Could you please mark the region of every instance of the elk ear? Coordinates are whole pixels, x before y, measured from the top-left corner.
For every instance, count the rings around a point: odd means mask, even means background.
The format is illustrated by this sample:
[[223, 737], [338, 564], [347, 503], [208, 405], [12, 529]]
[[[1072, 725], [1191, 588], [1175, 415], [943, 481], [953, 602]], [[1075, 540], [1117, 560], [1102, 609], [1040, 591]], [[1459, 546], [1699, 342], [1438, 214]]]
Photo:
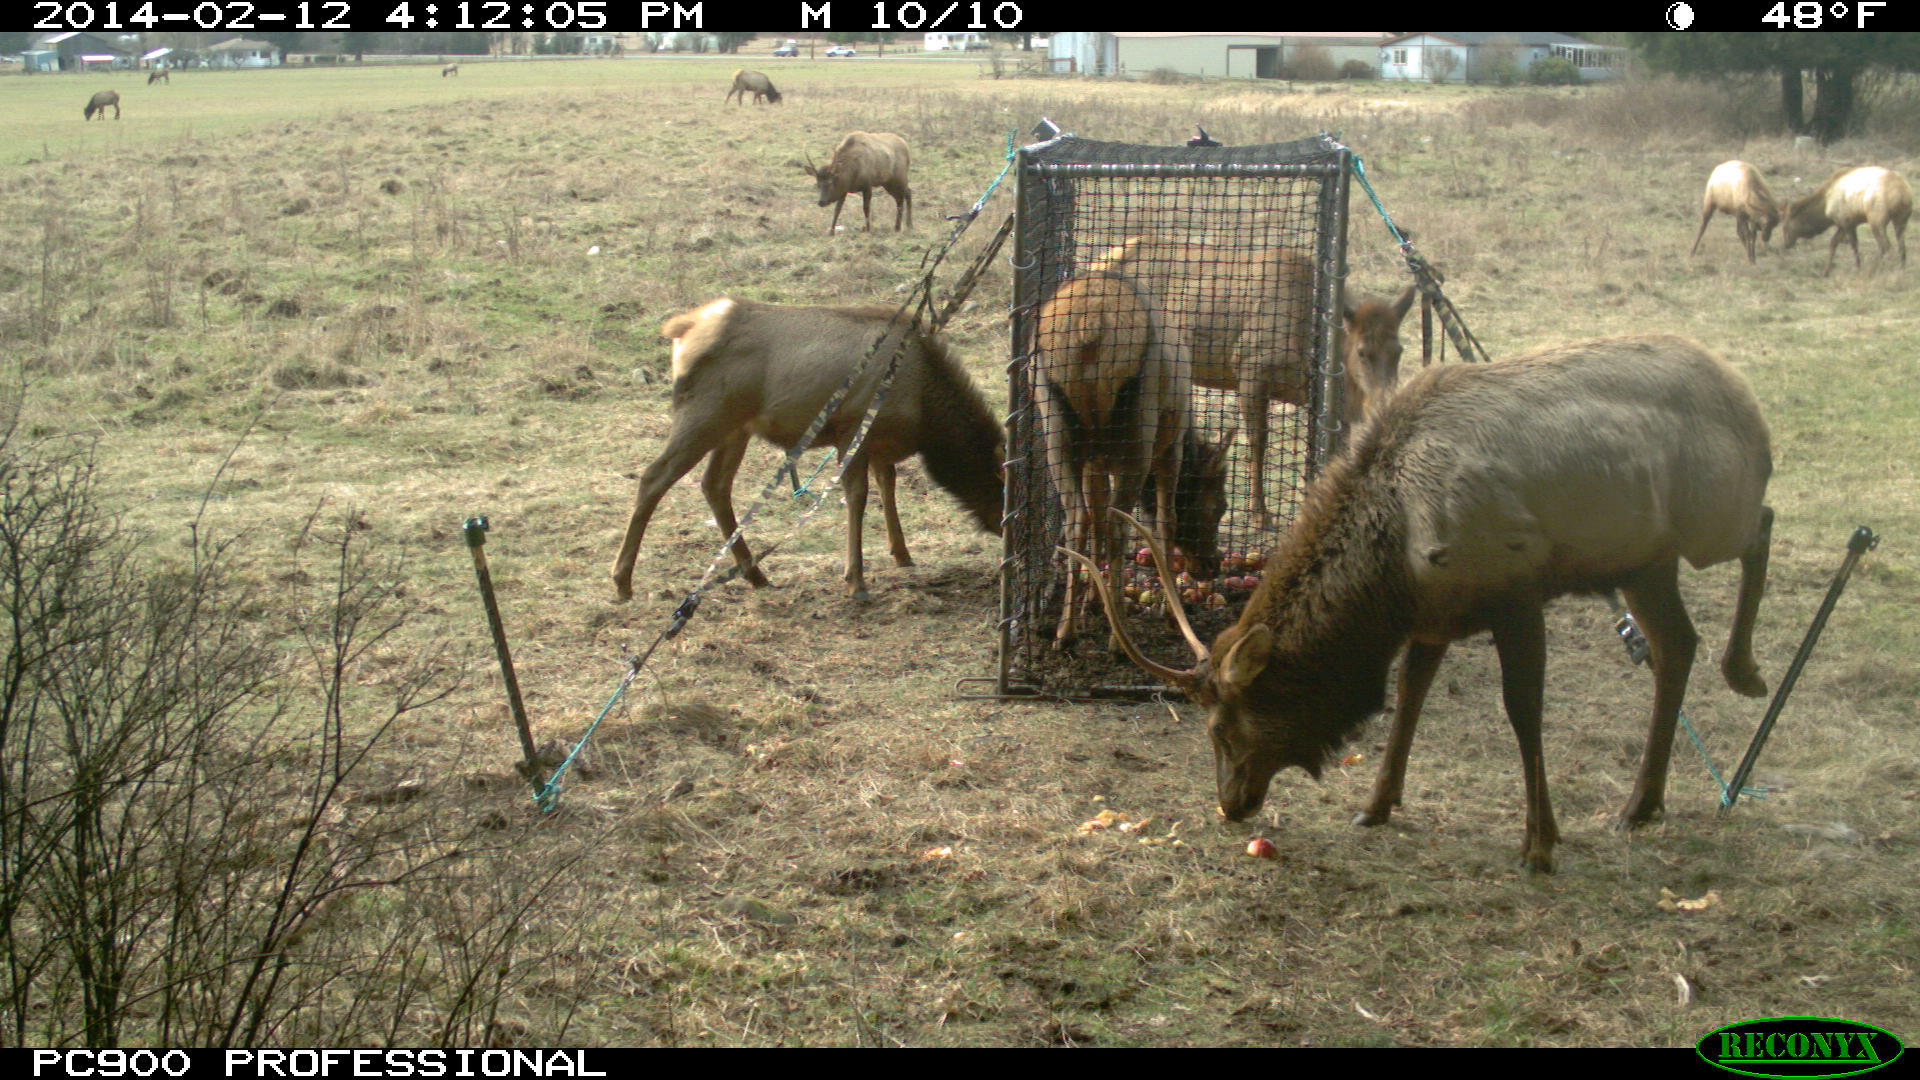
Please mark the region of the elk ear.
[[1418, 293], [1417, 284], [1409, 284], [1400, 296], [1394, 301], [1392, 309], [1397, 321], [1405, 318], [1413, 303]]
[[1233, 694], [1238, 696], [1264, 671], [1270, 657], [1272, 644], [1272, 629], [1264, 624], [1256, 624], [1231, 646], [1218, 670], [1220, 679]]

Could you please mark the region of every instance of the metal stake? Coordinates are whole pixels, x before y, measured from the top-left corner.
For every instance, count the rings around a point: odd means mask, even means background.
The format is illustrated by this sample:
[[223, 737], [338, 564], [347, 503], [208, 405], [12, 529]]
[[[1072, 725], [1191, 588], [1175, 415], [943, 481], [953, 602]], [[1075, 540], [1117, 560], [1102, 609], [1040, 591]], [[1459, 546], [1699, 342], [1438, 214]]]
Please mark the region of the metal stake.
[[1780, 684], [1739, 766], [1723, 794], [1721, 813], [1733, 805], [1796, 681], [1859, 558], [1879, 542], [1879, 537], [1863, 525], [1856, 528], [1848, 540], [1848, 551], [1794, 658]]
[[472, 556], [494, 643], [501, 665], [509, 702], [519, 733], [525, 758], [521, 771], [530, 780], [537, 784], [536, 771], [538, 767], [535, 747], [493, 588], [483, 547], [489, 525], [486, 516], [476, 516], [466, 520], [463, 527], [464, 535]]

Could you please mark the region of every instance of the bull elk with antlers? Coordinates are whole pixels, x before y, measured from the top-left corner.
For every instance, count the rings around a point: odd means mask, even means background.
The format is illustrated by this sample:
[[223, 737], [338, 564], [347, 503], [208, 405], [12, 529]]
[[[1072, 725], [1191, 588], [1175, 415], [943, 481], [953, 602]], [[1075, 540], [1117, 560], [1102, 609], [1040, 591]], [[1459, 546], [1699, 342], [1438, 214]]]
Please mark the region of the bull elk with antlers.
[[1185, 671], [1146, 659], [1128, 639], [1112, 594], [1102, 588], [1110, 619], [1129, 657], [1208, 707], [1221, 812], [1238, 821], [1260, 808], [1274, 772], [1293, 764], [1316, 776], [1329, 758], [1383, 703], [1389, 665], [1404, 644], [1406, 651], [1387, 748], [1372, 796], [1356, 824], [1382, 825], [1400, 801], [1406, 760], [1425, 695], [1450, 642], [1490, 629], [1501, 664], [1504, 703], [1520, 747], [1527, 799], [1523, 862], [1534, 871], [1551, 871], [1558, 836], [1548, 794], [1541, 740], [1545, 653], [1544, 604], [1565, 593], [1619, 590], [1650, 643], [1655, 686], [1649, 737], [1621, 825], [1642, 825], [1662, 813], [1670, 746], [1698, 641], [1676, 584], [1680, 558], [1699, 568], [1739, 557], [1742, 571], [1735, 616], [1721, 670], [1730, 687], [1747, 696], [1765, 694], [1750, 642], [1764, 586], [1772, 513], [1762, 500], [1771, 469], [1768, 431], [1748, 382], [1724, 362], [1687, 338], [1653, 336], [1606, 339], [1546, 349], [1508, 362], [1432, 368], [1408, 382], [1310, 488], [1298, 520], [1267, 562], [1266, 575], [1239, 620], [1207, 647], [1190, 630], [1173, 588], [1167, 598], [1199, 664]]
[[[863, 445], [847, 466], [843, 482], [848, 513], [846, 579], [852, 597], [865, 600], [862, 533], [869, 464], [877, 480], [892, 554], [898, 566], [912, 565], [895, 506], [895, 463], [918, 452], [931, 480], [958, 497], [982, 528], [1000, 533], [1002, 426], [946, 344], [919, 325], [895, 325], [890, 308], [789, 306], [723, 298], [666, 320], [661, 333], [672, 340], [672, 426], [666, 445], [641, 478], [637, 500], [613, 570], [618, 597], [631, 598], [633, 566], [649, 520], [666, 491], [704, 457], [709, 459], [701, 486], [723, 537], [737, 530], [730, 489], [752, 435], [789, 450], [798, 445], [808, 426], [872, 348], [872, 360], [812, 443], [835, 447], [845, 454], [884, 375], [888, 359], [904, 339], [896, 374]], [[743, 538], [735, 541], [731, 551], [750, 585], [768, 585]]]
[[[1142, 502], [1149, 478], [1160, 540], [1176, 542], [1201, 578], [1212, 579], [1219, 571], [1218, 524], [1226, 509], [1226, 443], [1207, 444], [1191, 424], [1191, 387], [1184, 358], [1171, 357], [1151, 300], [1127, 275], [1107, 270], [1066, 281], [1037, 313], [1034, 396], [1049, 473], [1062, 503], [1065, 545], [1104, 562], [1116, 589], [1123, 569], [1121, 542], [1108, 508], [1133, 508]], [[1092, 595], [1071, 563], [1055, 645], [1063, 648], [1077, 636], [1079, 623], [1090, 614]]]
[[847, 134], [836, 147], [827, 166], [823, 168], [815, 166], [809, 153], [807, 162], [790, 162], [815, 179], [819, 206], [835, 205], [829, 228], [829, 236], [835, 231], [846, 197], [856, 191], [861, 195], [866, 230], [871, 231], [871, 201], [873, 188], [880, 187], [893, 197], [896, 203], [895, 231], [900, 231], [903, 212], [907, 229], [912, 227], [912, 197], [909, 185], [909, 152], [905, 140], [897, 134], [856, 131]]
[[[1089, 272], [1121, 271], [1137, 279], [1152, 297], [1166, 333], [1190, 352], [1193, 384], [1202, 387], [1237, 391], [1246, 439], [1253, 516], [1263, 529], [1269, 525], [1265, 477], [1269, 403], [1274, 400], [1305, 408], [1311, 395], [1313, 269], [1307, 258], [1281, 247], [1252, 250], [1140, 236], [1127, 238], [1089, 266]], [[1342, 312], [1348, 338], [1343, 419], [1354, 425], [1366, 414], [1369, 402], [1390, 393], [1397, 381], [1401, 350], [1397, 328], [1412, 305], [1416, 290], [1411, 285], [1395, 300], [1348, 303]]]

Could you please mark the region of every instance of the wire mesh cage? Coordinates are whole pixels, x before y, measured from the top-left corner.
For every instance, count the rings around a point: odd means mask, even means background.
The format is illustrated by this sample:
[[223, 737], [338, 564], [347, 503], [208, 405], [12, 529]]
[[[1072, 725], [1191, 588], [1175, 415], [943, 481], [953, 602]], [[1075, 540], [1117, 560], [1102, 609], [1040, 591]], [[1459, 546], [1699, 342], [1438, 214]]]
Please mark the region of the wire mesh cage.
[[[1133, 640], [1151, 657], [1185, 667], [1192, 655], [1166, 615], [1167, 590], [1178, 589], [1196, 632], [1207, 641], [1237, 618], [1263, 570], [1264, 556], [1294, 517], [1302, 489], [1338, 441], [1342, 386], [1338, 370], [1340, 285], [1344, 276], [1348, 151], [1329, 137], [1240, 147], [1151, 147], [1060, 137], [1020, 151], [1004, 560], [1001, 581], [999, 694], [1133, 696], [1159, 687], [1113, 649], [1094, 574], [1110, 587]], [[1118, 523], [1109, 507], [1134, 513], [1173, 556], [1175, 582], [1161, 581], [1138, 534]], [[1088, 555], [1098, 567], [1090, 572], [1056, 554], [1059, 545]]]

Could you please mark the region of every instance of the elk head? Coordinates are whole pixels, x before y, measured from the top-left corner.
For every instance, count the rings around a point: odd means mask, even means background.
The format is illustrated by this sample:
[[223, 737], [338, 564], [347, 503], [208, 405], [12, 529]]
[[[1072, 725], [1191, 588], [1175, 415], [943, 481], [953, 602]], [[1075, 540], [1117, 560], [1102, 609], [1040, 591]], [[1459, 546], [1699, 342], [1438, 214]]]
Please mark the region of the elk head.
[[1180, 689], [1209, 712], [1208, 728], [1215, 752], [1217, 789], [1221, 812], [1230, 820], [1243, 820], [1261, 807], [1273, 775], [1287, 765], [1298, 764], [1317, 778], [1325, 758], [1322, 752], [1297, 749], [1283, 731], [1291, 722], [1283, 702], [1269, 701], [1268, 686], [1252, 694], [1253, 684], [1266, 674], [1273, 651], [1274, 631], [1253, 614], [1261, 609], [1258, 592], [1237, 624], [1220, 633], [1211, 649], [1201, 642], [1188, 620], [1161, 544], [1149, 530], [1118, 508], [1112, 510], [1143, 535], [1162, 581], [1170, 613], [1198, 662], [1190, 669], [1174, 668], [1145, 657], [1131, 639], [1106, 580], [1084, 555], [1061, 548], [1061, 553], [1085, 565], [1100, 594], [1117, 642], [1134, 664]]
[[827, 169], [821, 169], [813, 163], [809, 152], [805, 163], [791, 162], [815, 180], [818, 192], [818, 205], [824, 207], [844, 198], [848, 192], [843, 184], [836, 183], [831, 162]]

